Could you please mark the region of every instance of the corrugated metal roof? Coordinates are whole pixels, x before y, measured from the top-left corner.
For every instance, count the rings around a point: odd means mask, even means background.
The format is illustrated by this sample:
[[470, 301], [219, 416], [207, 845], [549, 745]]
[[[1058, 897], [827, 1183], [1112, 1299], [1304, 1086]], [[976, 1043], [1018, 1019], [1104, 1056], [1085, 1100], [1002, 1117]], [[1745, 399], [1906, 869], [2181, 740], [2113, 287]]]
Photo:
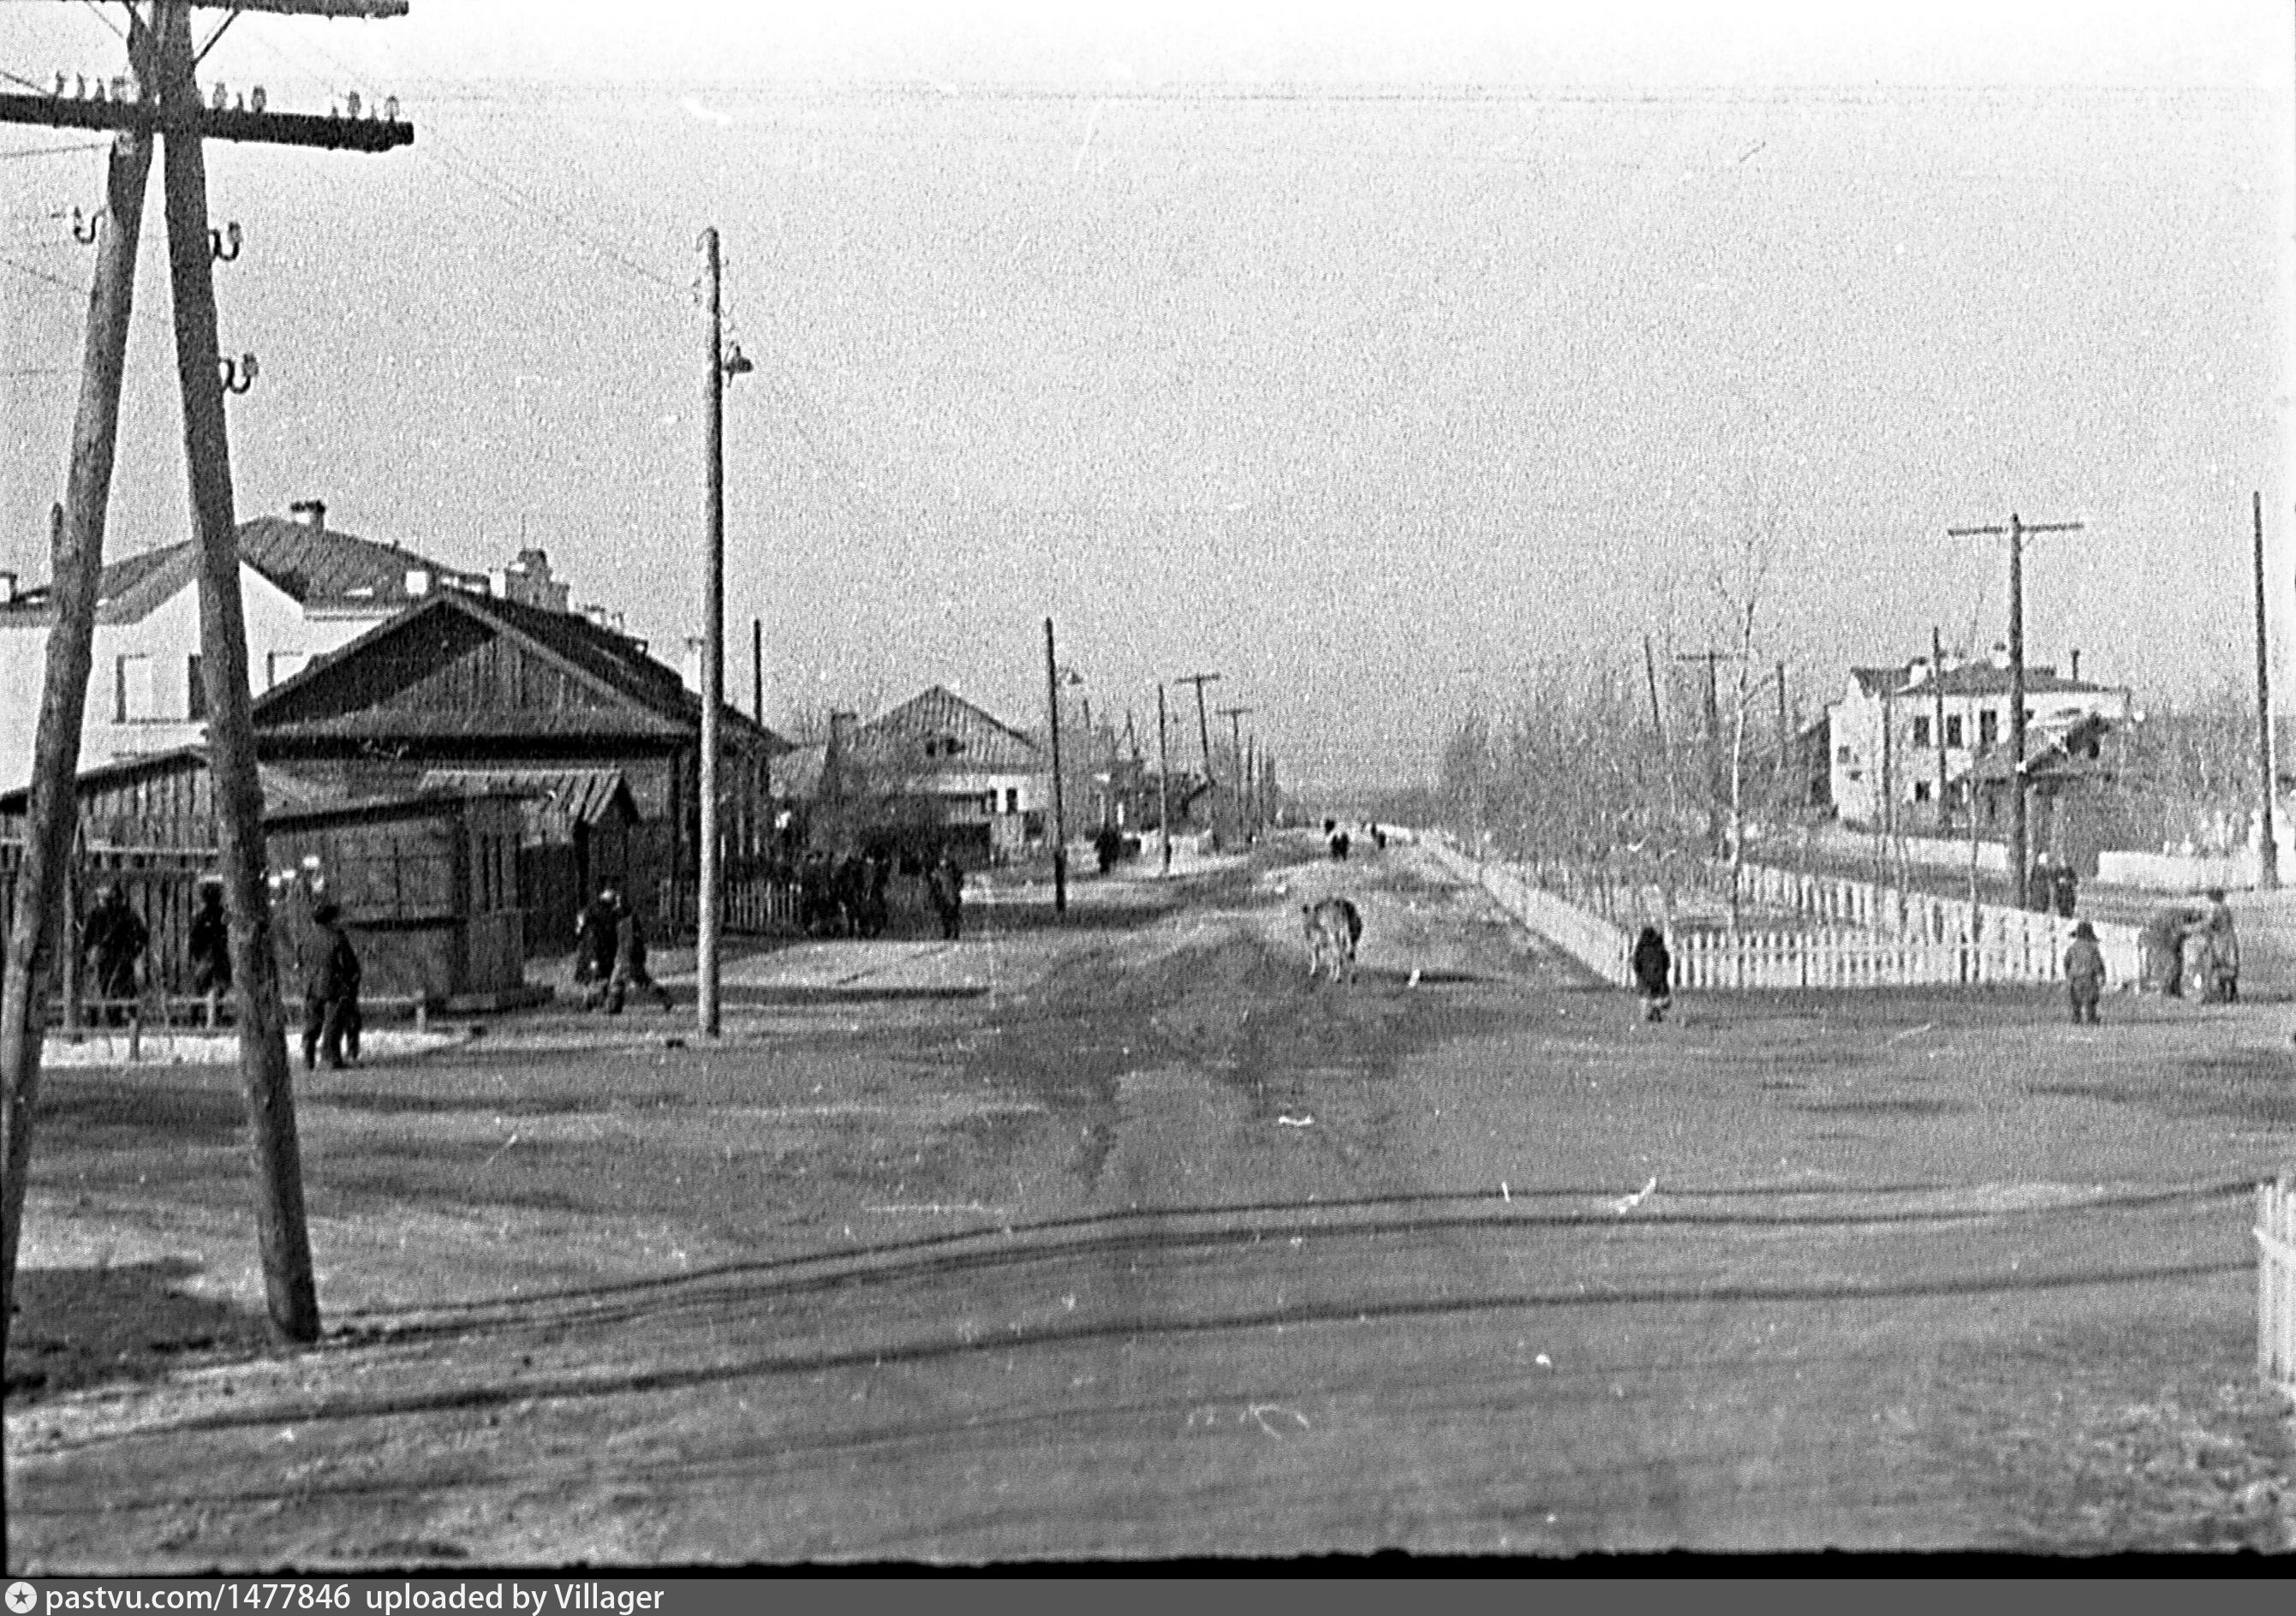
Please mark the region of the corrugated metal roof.
[[468, 794], [511, 794], [540, 798], [550, 811], [565, 815], [570, 821], [594, 824], [607, 817], [620, 799], [633, 821], [640, 817], [624, 774], [615, 769], [436, 768], [424, 771], [418, 780], [418, 789]]

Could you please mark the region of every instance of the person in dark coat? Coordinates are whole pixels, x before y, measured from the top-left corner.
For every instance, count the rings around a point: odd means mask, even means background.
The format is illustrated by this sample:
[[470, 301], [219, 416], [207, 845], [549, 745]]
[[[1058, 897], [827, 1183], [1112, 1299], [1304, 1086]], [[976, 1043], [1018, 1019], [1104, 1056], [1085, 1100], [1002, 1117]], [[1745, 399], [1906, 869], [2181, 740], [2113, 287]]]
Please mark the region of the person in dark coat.
[[343, 1066], [343, 1036], [348, 1000], [355, 992], [360, 969], [354, 948], [340, 925], [340, 907], [331, 901], [321, 901], [312, 913], [313, 927], [298, 949], [298, 964], [304, 988], [303, 1059], [307, 1071], [314, 1070], [322, 1057], [331, 1070]]
[[233, 980], [227, 919], [220, 883], [210, 882], [201, 884], [199, 906], [189, 924], [186, 956], [193, 991], [207, 999], [207, 1022], [211, 1027], [217, 1022], [218, 1002], [230, 990]]
[[944, 852], [932, 867], [928, 877], [929, 896], [940, 922], [944, 939], [954, 941], [960, 939], [962, 932], [964, 872], [951, 855]]
[[2205, 913], [2189, 903], [2167, 903], [2154, 909], [2147, 917], [2138, 933], [2143, 990], [2182, 997], [2185, 946], [2187, 936], [2205, 922]]
[[2075, 927], [2074, 939], [2065, 956], [2064, 972], [2074, 1022], [2098, 1022], [2098, 1005], [2105, 978], [2104, 962], [2091, 923], [2083, 919]]
[[2069, 862], [2054, 865], [2052, 876], [2052, 891], [2055, 912], [2061, 918], [2073, 918], [2077, 906], [2079, 878], [2077, 872]]
[[594, 1010], [608, 994], [618, 953], [619, 917], [615, 890], [607, 886], [578, 915], [575, 943], [575, 980], [583, 989], [582, 1007], [585, 1011]]
[[83, 932], [83, 947], [92, 965], [91, 981], [95, 997], [102, 1003], [98, 1020], [104, 1022], [127, 1020], [131, 1004], [138, 998], [137, 968], [148, 947], [148, 930], [118, 884], [108, 884], [88, 917]]
[[1631, 956], [1631, 969], [1644, 1001], [1644, 1020], [1654, 1022], [1661, 1021], [1671, 1002], [1671, 957], [1661, 935], [1654, 925], [1643, 926]]
[[2238, 1001], [2239, 949], [2234, 915], [2222, 889], [2210, 889], [2207, 894], [2209, 907], [2197, 930], [2203, 945], [2199, 963], [2200, 997], [2202, 1003], [2231, 1003]]
[[654, 995], [664, 1013], [673, 1009], [672, 996], [652, 978], [647, 968], [647, 949], [638, 913], [625, 894], [616, 899], [616, 952], [606, 998], [606, 1013], [611, 1015], [621, 1013], [627, 992], [634, 987], [644, 989]]

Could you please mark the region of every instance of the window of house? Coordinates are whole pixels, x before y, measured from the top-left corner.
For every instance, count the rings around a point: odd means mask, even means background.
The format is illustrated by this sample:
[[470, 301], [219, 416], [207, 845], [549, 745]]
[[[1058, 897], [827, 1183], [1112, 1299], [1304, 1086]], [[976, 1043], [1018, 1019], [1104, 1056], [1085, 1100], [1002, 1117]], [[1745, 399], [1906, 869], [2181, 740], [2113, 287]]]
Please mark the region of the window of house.
[[1932, 783], [1924, 780], [1915, 782], [1914, 785], [1914, 800], [1917, 803], [1926, 803], [1931, 800], [1932, 793]]
[[1021, 812], [1020, 802], [1020, 791], [1016, 788], [1007, 788], [1004, 794], [1005, 798], [1004, 812], [1008, 815], [1014, 815]]
[[1979, 738], [1980, 747], [1989, 747], [1997, 743], [1998, 736], [1998, 713], [1988, 709], [1979, 714]]
[[1836, 756], [1836, 763], [1842, 765], [1850, 764], [1853, 756], [1851, 747], [1845, 743], [1838, 747]]
[[1931, 744], [1931, 718], [1927, 716], [1915, 716], [1912, 724], [1912, 743], [1915, 747], [1927, 749]]
[[1949, 750], [1964, 746], [1964, 722], [1961, 714], [1948, 715], [1945, 723], [1945, 744]]
[[996, 809], [996, 793], [992, 790], [983, 793], [982, 801], [983, 814], [994, 816]]
[[193, 653], [187, 657], [186, 717], [192, 720], [204, 720], [207, 716], [207, 695], [204, 688], [201, 654]]
[[115, 722], [124, 723], [150, 720], [157, 717], [152, 657], [144, 654], [121, 655], [116, 659]]

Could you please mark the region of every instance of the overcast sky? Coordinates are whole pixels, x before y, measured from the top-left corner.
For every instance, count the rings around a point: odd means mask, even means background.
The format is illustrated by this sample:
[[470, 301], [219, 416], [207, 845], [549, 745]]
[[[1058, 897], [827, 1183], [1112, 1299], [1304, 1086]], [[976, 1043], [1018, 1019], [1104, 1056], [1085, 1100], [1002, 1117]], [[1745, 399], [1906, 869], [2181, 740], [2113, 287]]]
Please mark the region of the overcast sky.
[[[415, 0], [409, 19], [363, 23], [242, 18], [201, 71], [290, 111], [396, 94], [415, 145], [381, 157], [210, 145], [213, 214], [244, 226], [245, 254], [217, 273], [225, 348], [259, 355], [261, 381], [230, 406], [242, 518], [315, 496], [344, 529], [489, 568], [526, 543], [669, 654], [697, 625], [702, 499], [698, 232], [722, 231], [734, 333], [758, 368], [727, 394], [729, 688], [747, 701], [750, 618], [766, 619], [769, 721], [832, 705], [876, 708], [942, 681], [1024, 725], [1040, 713], [1045, 615], [1104, 709], [1153, 716], [1155, 680], [1213, 669], [1294, 779], [1384, 780], [1423, 770], [1456, 712], [1556, 670], [1721, 643], [1714, 561], [1755, 535], [1770, 566], [1756, 637], [1813, 711], [1860, 664], [2005, 637], [2005, 555], [1947, 525], [2081, 519], [2086, 533], [2036, 541], [2028, 573], [2031, 655], [2137, 685], [2141, 703], [2248, 677], [2250, 491], [2275, 526], [2276, 609], [2293, 610], [2286, 364], [2296, 191], [2296, 37], [2288, 4], [1843, 6], [804, 5]], [[70, 241], [68, 212], [101, 198], [102, 152], [72, 131], [0, 130], [0, 564], [45, 579], [46, 512], [63, 487], [92, 254]], [[187, 532], [155, 173], [109, 541], [114, 555], [176, 541]], [[0, 0], [0, 70], [30, 79], [118, 70], [119, 43], [91, 7]]]

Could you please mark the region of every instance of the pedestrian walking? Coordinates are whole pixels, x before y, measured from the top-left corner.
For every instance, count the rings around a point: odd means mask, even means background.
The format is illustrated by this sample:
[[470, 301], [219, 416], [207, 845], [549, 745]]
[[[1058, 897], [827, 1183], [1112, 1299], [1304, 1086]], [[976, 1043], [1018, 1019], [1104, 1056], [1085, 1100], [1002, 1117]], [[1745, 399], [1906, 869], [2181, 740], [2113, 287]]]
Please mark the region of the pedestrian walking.
[[2223, 889], [2210, 889], [2207, 893], [2209, 907], [2197, 931], [2205, 948], [2200, 962], [2200, 998], [2203, 1003], [2234, 1003], [2238, 998], [2239, 948], [2234, 915]]
[[207, 1027], [217, 1025], [219, 1001], [231, 988], [233, 980], [227, 921], [220, 882], [209, 881], [201, 883], [198, 906], [190, 923], [185, 957], [193, 991], [205, 998]]
[[340, 907], [331, 900], [322, 900], [312, 912], [313, 926], [298, 948], [298, 964], [304, 991], [303, 1056], [306, 1071], [315, 1070], [322, 1059], [331, 1070], [342, 1068], [346, 1000], [355, 990], [360, 970], [355, 949], [340, 925]]
[[1671, 958], [1662, 937], [1656, 926], [1643, 926], [1631, 956], [1631, 968], [1643, 1000], [1643, 1020], [1652, 1022], [1661, 1021], [1671, 1003]]
[[929, 896], [940, 922], [943, 938], [952, 941], [959, 939], [962, 932], [964, 873], [951, 855], [944, 851], [928, 874]]
[[2055, 912], [2061, 918], [2073, 918], [2077, 906], [2079, 879], [2078, 873], [2069, 861], [2055, 865], [2052, 876], [2052, 890]]
[[616, 953], [606, 999], [606, 1013], [611, 1016], [621, 1013], [628, 991], [639, 988], [653, 995], [665, 1013], [674, 1008], [672, 996], [652, 978], [647, 969], [647, 950], [639, 915], [626, 894], [616, 898]]
[[2063, 963], [2073, 1021], [2095, 1023], [2099, 1021], [2098, 1005], [2105, 977], [2104, 961], [2091, 923], [2084, 919], [2077, 924]]
[[92, 981], [99, 1005], [98, 1021], [104, 1024], [127, 1021], [138, 997], [137, 969], [148, 947], [148, 930], [118, 883], [109, 883], [102, 890], [83, 931], [82, 947], [92, 966]]
[[615, 890], [611, 887], [602, 888], [595, 900], [584, 907], [578, 918], [575, 945], [575, 982], [583, 988], [582, 1007], [586, 1012], [596, 1009], [609, 993], [619, 948], [619, 917]]

